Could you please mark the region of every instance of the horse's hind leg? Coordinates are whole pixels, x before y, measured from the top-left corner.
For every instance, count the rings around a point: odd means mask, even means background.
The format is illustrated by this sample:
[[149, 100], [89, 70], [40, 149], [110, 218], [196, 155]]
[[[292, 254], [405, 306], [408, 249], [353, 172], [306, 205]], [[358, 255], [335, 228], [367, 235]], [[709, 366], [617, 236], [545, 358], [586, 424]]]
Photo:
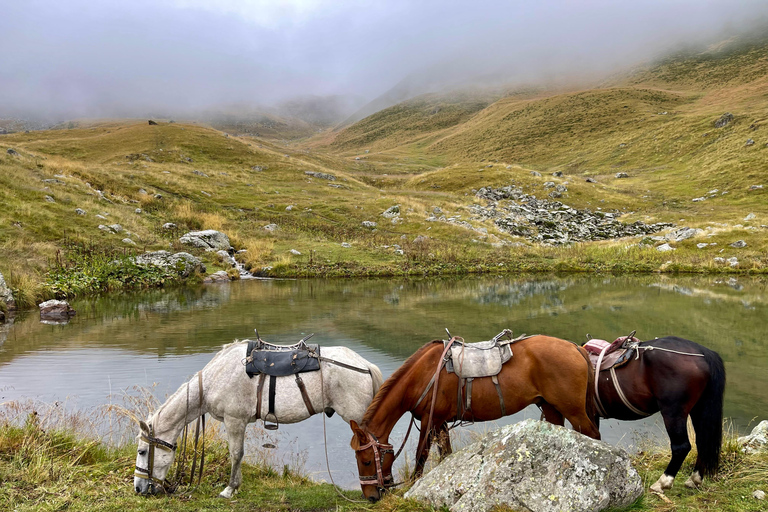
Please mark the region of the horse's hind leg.
[[439, 455], [441, 459], [452, 453], [452, 447], [447, 422], [444, 422], [437, 430], [436, 434], [438, 451]]
[[690, 442], [688, 438], [687, 427], [687, 413], [683, 412], [679, 407], [672, 408], [668, 408], [662, 405], [661, 412], [670, 441], [671, 455], [671, 459], [666, 469], [657, 482], [652, 485], [650, 489], [655, 492], [663, 493], [664, 490], [672, 487], [674, 480], [691, 448]]
[[538, 405], [541, 411], [541, 419], [550, 423], [561, 426], [564, 426], [565, 422], [564, 416], [553, 406], [545, 401], [543, 401]]
[[236, 418], [225, 416], [224, 421], [227, 434], [231, 465], [231, 473], [229, 483], [227, 488], [218, 495], [228, 499], [232, 497], [241, 485], [242, 479], [241, 465], [244, 453], [244, 440], [247, 421]]

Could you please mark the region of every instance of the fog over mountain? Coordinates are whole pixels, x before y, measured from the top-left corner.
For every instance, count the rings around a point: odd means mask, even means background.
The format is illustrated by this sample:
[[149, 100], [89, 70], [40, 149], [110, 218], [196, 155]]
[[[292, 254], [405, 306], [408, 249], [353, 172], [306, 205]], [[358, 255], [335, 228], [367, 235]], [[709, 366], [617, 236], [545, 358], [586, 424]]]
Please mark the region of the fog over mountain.
[[[768, 4], [762, 0], [652, 0], [629, 2], [606, 0], [403, 1], [399, 0], [135, 0], [129, 1], [57, 0], [6, 1], [0, 23], [0, 116], [63, 119], [78, 117], [127, 117], [153, 115], [194, 115], [199, 111], [244, 104], [255, 106], [296, 105], [294, 98], [331, 97], [330, 104], [356, 110], [364, 100], [374, 100], [408, 77], [420, 77], [421, 93], [453, 83], [551, 80], [607, 73], [654, 57], [671, 48], [699, 44], [749, 28], [765, 20]], [[339, 101], [338, 97], [351, 97], [355, 101]]]

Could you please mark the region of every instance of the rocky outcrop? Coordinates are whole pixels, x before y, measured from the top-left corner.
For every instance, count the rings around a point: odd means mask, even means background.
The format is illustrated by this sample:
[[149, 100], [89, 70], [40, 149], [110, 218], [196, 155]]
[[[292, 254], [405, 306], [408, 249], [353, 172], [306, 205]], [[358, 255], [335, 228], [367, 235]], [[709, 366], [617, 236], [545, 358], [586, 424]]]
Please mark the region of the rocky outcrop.
[[229, 251], [231, 247], [229, 239], [227, 235], [215, 230], [206, 230], [202, 231], [193, 231], [185, 234], [178, 240], [183, 244], [207, 250], [212, 250], [216, 251], [220, 250]]
[[636, 470], [631, 466], [629, 456], [622, 450], [602, 442], [590, 439], [572, 430], [531, 419], [493, 431], [479, 441], [449, 456], [428, 474], [422, 477], [404, 496], [424, 501], [437, 508], [446, 507], [453, 512], [484, 512], [500, 506], [508, 507], [514, 510], [545, 511], [596, 511], [632, 504], [643, 492], [642, 481]]
[[749, 435], [737, 438], [738, 443], [742, 448], [745, 453], [755, 453], [763, 451], [768, 452], [768, 420], [763, 420], [757, 425]]
[[6, 283], [2, 273], [0, 273], [0, 310], [5, 309], [9, 311], [15, 310], [15, 301], [12, 292]]
[[648, 224], [638, 221], [631, 224], [622, 223], [617, 218], [620, 213], [599, 211], [593, 212], [588, 209], [579, 210], [557, 201], [543, 200], [527, 194], [517, 188], [508, 186], [499, 189], [483, 188], [476, 192], [477, 196], [488, 201], [488, 207], [477, 205], [472, 206], [473, 220], [491, 219], [502, 230], [513, 235], [521, 236], [533, 241], [557, 245], [561, 245], [573, 242], [610, 239], [655, 233], [672, 225], [667, 223]]
[[734, 120], [733, 114], [726, 112], [719, 118], [713, 123], [716, 128], [722, 128], [726, 126]]
[[134, 262], [139, 265], [143, 265], [156, 266], [168, 270], [174, 270], [183, 277], [187, 277], [197, 270], [204, 274], [207, 268], [199, 259], [188, 253], [182, 252], [172, 254], [167, 251], [161, 250], [162, 251], [148, 252], [132, 258]]
[[71, 317], [75, 316], [76, 312], [66, 301], [53, 299], [39, 304], [40, 312], [40, 320], [44, 322], [63, 323], [68, 322]]

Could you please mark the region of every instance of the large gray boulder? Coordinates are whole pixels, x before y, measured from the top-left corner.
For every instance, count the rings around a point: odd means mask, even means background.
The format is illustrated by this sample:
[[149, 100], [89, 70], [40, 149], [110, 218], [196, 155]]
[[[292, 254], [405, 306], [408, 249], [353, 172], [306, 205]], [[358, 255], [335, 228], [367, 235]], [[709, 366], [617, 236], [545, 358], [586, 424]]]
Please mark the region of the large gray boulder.
[[231, 246], [228, 236], [225, 234], [215, 230], [206, 230], [202, 231], [193, 231], [185, 234], [178, 240], [183, 244], [207, 250], [220, 250], [229, 251]]
[[737, 438], [738, 443], [742, 448], [745, 453], [755, 453], [763, 451], [768, 452], [768, 420], [763, 420], [757, 425], [749, 435]]
[[187, 277], [199, 269], [203, 274], [206, 270], [205, 265], [197, 258], [189, 253], [183, 252], [172, 254], [167, 251], [161, 250], [162, 251], [148, 252], [132, 258], [136, 264], [155, 266], [165, 269], [176, 269], [182, 277]]
[[424, 501], [437, 508], [445, 506], [452, 512], [485, 512], [499, 506], [505, 506], [515, 510], [540, 511], [600, 511], [610, 507], [621, 507], [633, 503], [643, 492], [643, 484], [636, 470], [631, 466], [629, 456], [621, 449], [586, 437], [572, 430], [530, 419], [513, 425], [509, 425], [492, 432], [479, 441], [449, 456], [428, 474], [422, 477], [404, 496]]
[[15, 310], [15, 301], [12, 292], [6, 283], [2, 273], [0, 273], [0, 301], [5, 305], [5, 309], [10, 310]]

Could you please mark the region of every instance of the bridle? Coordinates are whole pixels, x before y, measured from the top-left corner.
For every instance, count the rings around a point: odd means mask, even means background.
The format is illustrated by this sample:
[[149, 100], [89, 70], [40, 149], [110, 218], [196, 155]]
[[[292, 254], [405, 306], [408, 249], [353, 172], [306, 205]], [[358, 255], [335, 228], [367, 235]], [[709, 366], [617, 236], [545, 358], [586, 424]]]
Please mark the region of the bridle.
[[369, 441], [364, 445], [359, 446], [355, 451], [360, 452], [372, 447], [374, 454], [374, 460], [376, 468], [376, 474], [368, 476], [359, 475], [359, 481], [361, 485], [377, 485], [379, 490], [384, 490], [395, 485], [394, 480], [391, 474], [383, 476], [382, 461], [385, 453], [390, 453], [394, 454], [394, 450], [393, 445], [385, 443], [381, 443], [376, 436], [371, 433], [366, 431]]
[[149, 432], [142, 431], [140, 439], [148, 443], [148, 464], [147, 468], [142, 468], [137, 464], [135, 468], [134, 476], [138, 478], [149, 480], [149, 485], [151, 490], [157, 483], [164, 491], [172, 484], [166, 479], [161, 480], [153, 476], [154, 462], [154, 454], [155, 448], [174, 453], [178, 445], [169, 443], [154, 436], [154, 427], [150, 426]]

